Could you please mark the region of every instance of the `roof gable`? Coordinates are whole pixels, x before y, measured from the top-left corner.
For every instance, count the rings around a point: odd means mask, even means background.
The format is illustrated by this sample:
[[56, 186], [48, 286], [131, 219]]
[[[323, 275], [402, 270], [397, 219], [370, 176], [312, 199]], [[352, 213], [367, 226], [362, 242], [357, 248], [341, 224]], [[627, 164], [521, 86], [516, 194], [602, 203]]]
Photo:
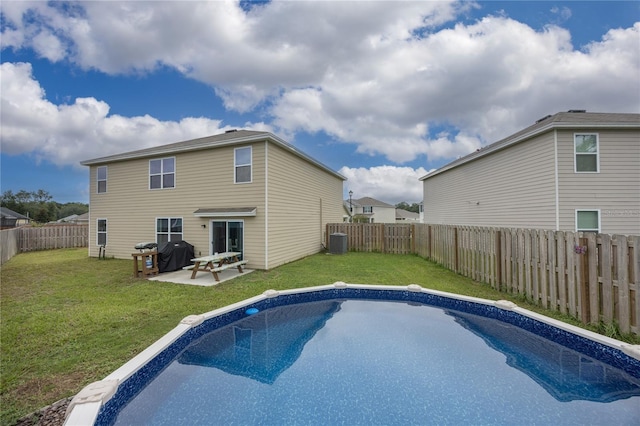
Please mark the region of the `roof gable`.
[[29, 218], [28, 217], [4, 207], [0, 207], [0, 216], [4, 218], [17, 219], [24, 219], [28, 220]]
[[354, 205], [365, 206], [382, 207], [395, 208], [395, 206], [386, 203], [370, 197], [361, 197], [363, 198], [351, 200], [352, 201]]
[[481, 148], [465, 156], [455, 160], [436, 170], [420, 178], [421, 181], [480, 158], [555, 129], [570, 128], [604, 128], [640, 129], [640, 114], [624, 113], [588, 113], [581, 110], [573, 110], [566, 112], [561, 112], [541, 118], [532, 125], [508, 137]]
[[293, 154], [337, 177], [346, 181], [345, 177], [301, 151], [293, 145], [268, 132], [244, 130], [233, 130], [223, 133], [195, 139], [138, 150], [83, 161], [79, 164], [87, 166], [98, 165], [103, 165], [114, 162], [136, 159], [154, 157], [164, 155], [174, 155], [180, 153], [258, 142], [264, 141], [276, 144]]

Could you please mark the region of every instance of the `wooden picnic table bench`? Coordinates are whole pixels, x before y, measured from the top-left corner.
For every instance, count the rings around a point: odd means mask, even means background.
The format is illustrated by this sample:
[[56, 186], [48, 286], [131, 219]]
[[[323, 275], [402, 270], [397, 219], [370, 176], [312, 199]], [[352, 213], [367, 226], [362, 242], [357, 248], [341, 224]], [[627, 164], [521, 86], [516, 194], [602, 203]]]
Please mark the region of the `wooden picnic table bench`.
[[243, 274], [242, 266], [249, 262], [246, 260], [239, 260], [238, 256], [242, 254], [239, 252], [226, 252], [222, 253], [217, 253], [213, 255], [191, 259], [194, 263], [194, 265], [184, 267], [185, 270], [192, 270], [191, 280], [195, 278], [198, 272], [211, 272], [216, 281], [220, 281], [219, 278], [218, 273], [229, 268], [237, 267], [239, 272]]

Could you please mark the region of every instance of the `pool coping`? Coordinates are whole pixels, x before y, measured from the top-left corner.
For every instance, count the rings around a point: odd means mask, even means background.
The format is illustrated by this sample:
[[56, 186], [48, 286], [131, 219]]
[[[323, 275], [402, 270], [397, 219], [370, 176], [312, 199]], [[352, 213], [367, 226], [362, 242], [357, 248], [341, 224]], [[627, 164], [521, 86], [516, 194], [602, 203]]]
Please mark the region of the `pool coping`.
[[630, 357], [640, 361], [640, 345], [632, 345], [525, 309], [510, 301], [502, 300], [495, 301], [450, 293], [424, 288], [416, 284], [405, 286], [351, 284], [336, 282], [328, 285], [286, 290], [268, 290], [261, 294], [227, 306], [197, 315], [190, 315], [181, 320], [178, 325], [144, 350], [100, 381], [89, 384], [74, 397], [67, 408], [65, 426], [95, 424], [101, 409], [116, 393], [119, 386], [181, 338], [188, 332], [206, 321], [280, 296], [301, 295], [307, 293], [339, 289], [391, 291], [421, 293], [438, 297], [498, 308], [503, 311], [516, 313], [524, 317], [620, 351]]

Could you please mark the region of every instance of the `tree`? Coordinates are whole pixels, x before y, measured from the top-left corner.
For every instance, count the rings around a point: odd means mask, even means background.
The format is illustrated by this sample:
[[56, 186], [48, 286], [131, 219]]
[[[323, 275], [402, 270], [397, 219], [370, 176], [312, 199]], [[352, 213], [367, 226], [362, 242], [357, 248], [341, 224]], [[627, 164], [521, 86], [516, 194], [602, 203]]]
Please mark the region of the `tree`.
[[80, 215], [88, 212], [90, 207], [86, 204], [75, 202], [68, 203], [62, 204], [57, 203], [58, 205], [57, 219], [60, 219], [74, 215]]
[[410, 205], [406, 202], [401, 202], [397, 204], [396, 203], [395, 207], [401, 209], [416, 213], [419, 213], [419, 209], [420, 207], [419, 203], [413, 203]]
[[45, 190], [40, 189], [37, 191], [30, 192], [21, 190], [14, 194], [10, 189], [6, 191], [1, 195], [0, 203], [2, 206], [21, 214], [29, 217], [38, 222], [43, 223], [56, 220], [57, 218], [58, 204], [52, 201], [52, 196]]

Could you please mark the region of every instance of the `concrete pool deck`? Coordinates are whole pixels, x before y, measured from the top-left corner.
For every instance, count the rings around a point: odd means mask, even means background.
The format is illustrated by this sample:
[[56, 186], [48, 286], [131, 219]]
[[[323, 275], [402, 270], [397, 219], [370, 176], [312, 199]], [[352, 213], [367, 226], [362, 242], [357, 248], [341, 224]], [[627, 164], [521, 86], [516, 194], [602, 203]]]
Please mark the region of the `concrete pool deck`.
[[191, 279], [192, 270], [181, 270], [170, 272], [165, 272], [147, 279], [153, 281], [158, 281], [190, 285], [210, 287], [233, 279], [239, 276], [249, 274], [255, 270], [243, 268], [243, 272], [241, 273], [235, 268], [230, 268], [218, 273], [220, 281], [216, 281], [211, 273], [198, 272], [195, 278]]

